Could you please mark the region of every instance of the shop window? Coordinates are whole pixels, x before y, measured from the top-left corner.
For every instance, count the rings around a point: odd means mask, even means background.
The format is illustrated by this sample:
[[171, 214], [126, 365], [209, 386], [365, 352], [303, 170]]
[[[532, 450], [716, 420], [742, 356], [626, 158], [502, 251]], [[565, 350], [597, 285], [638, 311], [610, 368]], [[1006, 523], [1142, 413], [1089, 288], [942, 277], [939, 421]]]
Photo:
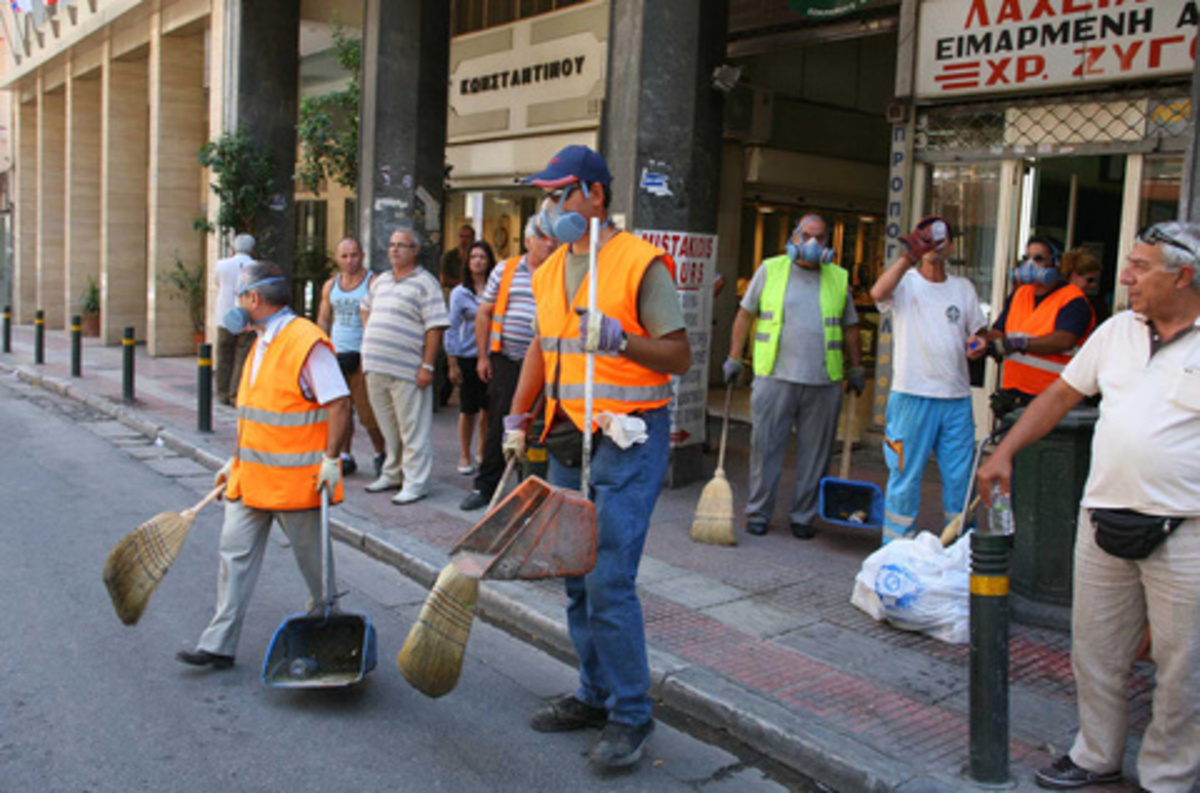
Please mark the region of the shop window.
[[1139, 229], [1153, 224], [1177, 219], [1178, 209], [1182, 179], [1183, 157], [1178, 155], [1148, 156], [1144, 159], [1143, 174], [1140, 192], [1139, 221]]
[[305, 316], [315, 318], [318, 304], [320, 286], [330, 273], [332, 261], [327, 248], [327, 202], [323, 200], [298, 200], [296, 204], [296, 234], [295, 263], [293, 275], [293, 306]]
[[1003, 279], [1004, 268], [993, 261], [997, 234], [996, 221], [999, 214], [999, 191], [1001, 164], [997, 163], [941, 164], [929, 169], [932, 181], [929, 189], [930, 203], [929, 212], [946, 218], [954, 230], [953, 248], [949, 256], [948, 271], [972, 280], [986, 317], [991, 319], [990, 302], [994, 274], [998, 268]]

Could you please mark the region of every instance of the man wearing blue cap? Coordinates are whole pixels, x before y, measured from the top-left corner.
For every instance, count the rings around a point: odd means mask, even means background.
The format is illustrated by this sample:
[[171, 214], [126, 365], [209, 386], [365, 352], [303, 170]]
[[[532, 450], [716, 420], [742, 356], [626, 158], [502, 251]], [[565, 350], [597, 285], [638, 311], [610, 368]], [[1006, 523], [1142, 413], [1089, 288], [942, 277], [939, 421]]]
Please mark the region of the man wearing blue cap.
[[[534, 274], [532, 285], [536, 304], [536, 328], [505, 425], [505, 448], [519, 454], [532, 417], [529, 412], [539, 392], [545, 390], [549, 479], [556, 486], [580, 489], [580, 454], [583, 427], [586, 353], [595, 353], [594, 413], [608, 413], [631, 435], [643, 438], [619, 444], [608, 436], [596, 434], [587, 493], [596, 505], [598, 548], [596, 566], [586, 576], [566, 578], [568, 627], [580, 662], [580, 682], [576, 691], [547, 703], [531, 717], [534, 730], [555, 732], [597, 727], [603, 730], [588, 755], [593, 765], [604, 770], [636, 764], [654, 727], [643, 617], [635, 583], [649, 522], [667, 470], [671, 375], [684, 375], [691, 365], [691, 351], [673, 277], [674, 263], [666, 253], [635, 236], [615, 228], [608, 219], [611, 176], [603, 157], [585, 146], [567, 146], [541, 172], [525, 180], [547, 190], [555, 205], [552, 234], [563, 243]], [[588, 222], [598, 218], [597, 312], [588, 313]]]
[[[753, 420], [751, 463], [746, 529], [752, 535], [765, 535], [772, 515], [785, 452], [793, 423], [797, 432], [796, 481], [788, 519], [794, 536], [804, 540], [814, 536], [812, 525], [818, 512], [819, 485], [829, 466], [836, 434], [843, 376], [848, 389], [860, 395], [865, 387], [858, 324], [846, 270], [832, 262], [834, 251], [826, 245], [829, 231], [824, 217], [810, 213], [799, 220], [784, 254], [766, 259], [755, 273], [740, 306], [732, 328], [730, 353], [722, 368], [727, 385], [735, 381], [742, 368], [740, 359], [752, 322], [758, 318], [753, 345], [754, 379], [751, 404]], [[850, 368], [844, 372], [843, 349], [848, 353]]]

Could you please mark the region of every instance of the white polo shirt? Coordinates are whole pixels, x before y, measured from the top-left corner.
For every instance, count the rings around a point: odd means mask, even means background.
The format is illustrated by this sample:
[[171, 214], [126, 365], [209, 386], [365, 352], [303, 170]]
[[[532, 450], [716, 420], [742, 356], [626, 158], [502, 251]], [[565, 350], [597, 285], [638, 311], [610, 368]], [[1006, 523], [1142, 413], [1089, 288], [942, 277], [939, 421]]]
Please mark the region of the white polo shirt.
[[1150, 514], [1170, 516], [1200, 516], [1200, 319], [1189, 333], [1166, 344], [1151, 356], [1151, 331], [1145, 317], [1126, 310], [1099, 326], [1067, 366], [1061, 377], [1066, 384], [1086, 395], [1103, 395], [1093, 441], [1091, 466], [1081, 505], [1090, 508], [1127, 508]]

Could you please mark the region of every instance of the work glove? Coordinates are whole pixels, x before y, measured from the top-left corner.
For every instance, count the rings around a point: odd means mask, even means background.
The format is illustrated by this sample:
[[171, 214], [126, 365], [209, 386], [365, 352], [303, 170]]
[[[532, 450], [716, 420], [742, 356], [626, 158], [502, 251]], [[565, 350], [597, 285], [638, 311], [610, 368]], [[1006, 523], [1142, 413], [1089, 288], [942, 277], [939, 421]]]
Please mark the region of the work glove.
[[580, 341], [584, 348], [585, 352], [594, 352], [619, 353], [624, 331], [619, 321], [598, 311], [593, 314], [585, 309], [577, 309], [580, 319]]
[[337, 486], [341, 482], [342, 476], [339, 457], [324, 457], [321, 464], [315, 487], [318, 492], [324, 487], [328, 489], [329, 494], [332, 496]]
[[1013, 335], [1005, 335], [992, 340], [991, 345], [992, 351], [995, 357], [1000, 358], [1011, 355], [1015, 353], [1022, 353], [1026, 351], [1029, 339], [1025, 336]]
[[852, 366], [848, 371], [846, 377], [846, 387], [848, 391], [853, 391], [857, 396], [861, 396], [865, 388], [866, 383], [865, 378], [865, 369], [861, 366]]
[[533, 421], [533, 416], [529, 413], [506, 415], [503, 419], [503, 425], [504, 429], [502, 445], [502, 450], [506, 460], [514, 458], [521, 462], [525, 459], [526, 445], [526, 437]]
[[901, 237], [899, 241], [905, 246], [910, 256], [915, 262], [919, 262], [925, 255], [931, 251], [940, 249], [948, 243], [950, 235], [949, 225], [943, 218], [931, 215], [922, 219], [909, 234]]
[[231, 456], [224, 464], [215, 475], [213, 485], [214, 488], [219, 487], [226, 484], [231, 474], [234, 460]]
[[724, 377], [724, 382], [727, 386], [735, 382], [741, 373], [743, 368], [742, 363], [738, 360], [728, 356], [722, 365], [722, 369]]

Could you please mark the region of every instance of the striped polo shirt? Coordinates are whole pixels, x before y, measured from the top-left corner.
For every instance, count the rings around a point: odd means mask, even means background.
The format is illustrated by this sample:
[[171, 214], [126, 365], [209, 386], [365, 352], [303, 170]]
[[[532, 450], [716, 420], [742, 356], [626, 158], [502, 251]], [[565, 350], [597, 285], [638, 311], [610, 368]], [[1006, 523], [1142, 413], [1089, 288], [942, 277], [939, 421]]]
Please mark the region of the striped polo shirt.
[[367, 296], [362, 301], [361, 308], [369, 313], [364, 332], [361, 349], [363, 371], [382, 374], [414, 382], [424, 357], [425, 335], [427, 331], [448, 326], [449, 318], [442, 291], [437, 279], [425, 269], [418, 267], [398, 280], [391, 270], [374, 278]]
[[[532, 272], [526, 261], [526, 257], [522, 255], [513, 278], [501, 333], [501, 353], [513, 361], [523, 361], [534, 335], [533, 327], [536, 315], [536, 308], [531, 283]], [[490, 275], [481, 301], [495, 306], [507, 261], [498, 263]]]

